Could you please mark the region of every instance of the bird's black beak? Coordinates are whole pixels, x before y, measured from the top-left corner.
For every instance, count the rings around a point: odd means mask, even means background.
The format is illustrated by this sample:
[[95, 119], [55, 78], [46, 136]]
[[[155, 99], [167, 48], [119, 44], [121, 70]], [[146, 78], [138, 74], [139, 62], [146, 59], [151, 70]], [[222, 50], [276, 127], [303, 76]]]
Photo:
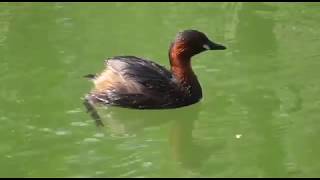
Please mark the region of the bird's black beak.
[[205, 45], [204, 43], [204, 48], [208, 50], [225, 50], [226, 48], [226, 47], [220, 44], [215, 43], [211, 41], [208, 41]]

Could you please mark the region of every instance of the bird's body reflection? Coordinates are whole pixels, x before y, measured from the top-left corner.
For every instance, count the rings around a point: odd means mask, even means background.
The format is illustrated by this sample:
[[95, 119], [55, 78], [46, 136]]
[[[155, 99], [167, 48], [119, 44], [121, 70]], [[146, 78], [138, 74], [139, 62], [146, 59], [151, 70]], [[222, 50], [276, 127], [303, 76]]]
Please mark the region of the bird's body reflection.
[[196, 140], [196, 139], [193, 138], [193, 132], [194, 128], [195, 120], [189, 119], [186, 119], [182, 120], [176, 120], [172, 122], [172, 124], [169, 137], [170, 146], [172, 157], [173, 159], [179, 163], [185, 168], [191, 169], [195, 169], [200, 168], [202, 163], [209, 157], [211, 153], [210, 154], [209, 148], [202, 145], [198, 143], [197, 145]]
[[113, 107], [106, 109], [98, 109], [105, 126], [99, 128], [105, 128], [108, 134], [112, 136], [133, 136], [131, 135], [143, 136], [143, 130], [150, 127], [169, 128], [168, 134], [166, 138], [167, 139], [172, 159], [186, 168], [195, 168], [200, 167], [201, 163], [206, 155], [210, 155], [209, 153], [205, 153], [202, 145], [198, 144], [196, 145], [193, 135], [194, 125], [198, 118], [201, 104], [197, 104], [195, 105], [181, 108], [166, 110], [137, 110]]

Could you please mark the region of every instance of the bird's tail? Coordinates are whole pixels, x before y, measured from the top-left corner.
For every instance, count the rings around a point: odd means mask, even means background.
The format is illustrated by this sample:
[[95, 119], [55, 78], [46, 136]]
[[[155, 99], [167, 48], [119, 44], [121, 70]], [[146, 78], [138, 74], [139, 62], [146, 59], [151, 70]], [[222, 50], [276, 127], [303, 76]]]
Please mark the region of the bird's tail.
[[85, 75], [82, 77], [92, 80], [96, 78], [96, 75], [94, 74], [88, 74], [86, 75]]

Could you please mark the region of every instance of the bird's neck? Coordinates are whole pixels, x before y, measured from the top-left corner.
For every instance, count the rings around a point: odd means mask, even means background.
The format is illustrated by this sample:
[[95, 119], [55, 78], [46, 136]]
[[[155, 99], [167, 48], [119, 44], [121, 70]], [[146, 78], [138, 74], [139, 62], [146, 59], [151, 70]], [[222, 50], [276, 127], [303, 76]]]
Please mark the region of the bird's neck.
[[171, 71], [174, 77], [178, 80], [181, 85], [185, 87], [190, 89], [191, 96], [195, 96], [195, 98], [201, 98], [202, 96], [202, 92], [200, 84], [195, 74], [192, 69], [191, 62], [191, 56], [186, 53], [185, 53], [184, 49], [178, 46], [174, 45], [172, 45], [169, 52], [169, 56], [171, 68]]

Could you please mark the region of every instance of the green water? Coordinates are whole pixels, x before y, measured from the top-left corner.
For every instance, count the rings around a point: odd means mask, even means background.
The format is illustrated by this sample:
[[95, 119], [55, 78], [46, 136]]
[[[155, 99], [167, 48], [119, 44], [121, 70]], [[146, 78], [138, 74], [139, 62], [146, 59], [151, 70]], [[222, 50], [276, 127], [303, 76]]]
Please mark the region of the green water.
[[[320, 37], [320, 5], [316, 3], [260, 3], [256, 4], [242, 3], [55, 3], [0, 3], [0, 133], [0, 177], [7, 177], [320, 177], [319, 111], [320, 101], [319, 57]], [[132, 55], [148, 58], [168, 67], [167, 51], [170, 43], [178, 31], [191, 28], [205, 32], [212, 39], [227, 46], [228, 50], [208, 52], [196, 56], [193, 60], [193, 67], [202, 85], [204, 97], [202, 101], [195, 105], [179, 109], [158, 111], [139, 111], [117, 108], [99, 108], [106, 127], [97, 129], [82, 105], [82, 98], [92, 87], [91, 83], [82, 78], [84, 74], [99, 72], [103, 69], [103, 60], [114, 55]]]

